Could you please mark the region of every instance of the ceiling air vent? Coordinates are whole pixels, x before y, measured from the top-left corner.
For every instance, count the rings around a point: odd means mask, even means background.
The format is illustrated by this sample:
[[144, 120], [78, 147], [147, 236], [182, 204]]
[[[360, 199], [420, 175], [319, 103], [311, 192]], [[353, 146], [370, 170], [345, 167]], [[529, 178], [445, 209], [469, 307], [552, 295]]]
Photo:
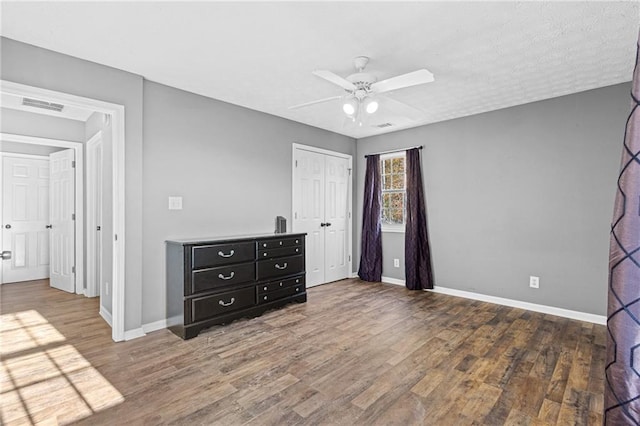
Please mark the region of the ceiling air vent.
[[376, 125], [376, 127], [380, 128], [384, 128], [394, 126], [392, 125], [394, 124], [386, 122], [388, 123], [384, 123]]
[[23, 98], [22, 105], [26, 106], [40, 108], [60, 112], [64, 107], [64, 105], [60, 104], [43, 101], [29, 98]]

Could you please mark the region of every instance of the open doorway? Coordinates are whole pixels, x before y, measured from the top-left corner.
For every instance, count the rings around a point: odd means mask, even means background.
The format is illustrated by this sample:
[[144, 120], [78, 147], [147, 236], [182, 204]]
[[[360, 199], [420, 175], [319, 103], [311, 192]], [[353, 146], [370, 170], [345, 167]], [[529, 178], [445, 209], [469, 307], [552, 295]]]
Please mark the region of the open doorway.
[[[1, 136], [3, 152], [8, 144], [29, 146], [32, 151], [36, 147], [50, 147], [57, 146], [74, 152], [76, 188], [74, 192], [75, 210], [73, 214], [74, 242], [74, 292], [92, 296], [100, 296], [100, 314], [112, 326], [112, 338], [116, 341], [124, 340], [124, 144], [124, 106], [4, 81], [1, 81], [2, 107], [6, 106], [7, 97], [19, 98], [21, 102], [36, 101], [40, 106], [26, 105], [31, 108], [40, 108], [39, 113], [50, 116], [53, 108], [84, 111], [87, 131], [82, 140], [63, 140], [52, 137], [45, 137], [31, 131], [6, 133], [12, 127], [3, 125]], [[85, 190], [88, 176], [94, 176], [91, 181], [95, 190], [96, 172], [99, 176], [100, 188], [108, 197], [101, 197], [102, 203], [87, 205]], [[92, 156], [92, 170], [85, 169], [87, 141], [102, 140], [106, 134], [111, 138], [109, 144], [103, 144], [99, 157]], [[95, 277], [109, 277], [106, 289]], [[95, 238], [95, 231], [102, 232], [102, 238]], [[93, 216], [87, 221], [87, 213], [90, 209]], [[96, 204], [101, 211], [96, 213]], [[93, 228], [85, 227], [88, 222]], [[111, 255], [105, 257], [105, 251]], [[87, 262], [90, 255], [92, 262]], [[6, 250], [3, 243], [2, 251]], [[103, 216], [105, 221], [100, 223]]]

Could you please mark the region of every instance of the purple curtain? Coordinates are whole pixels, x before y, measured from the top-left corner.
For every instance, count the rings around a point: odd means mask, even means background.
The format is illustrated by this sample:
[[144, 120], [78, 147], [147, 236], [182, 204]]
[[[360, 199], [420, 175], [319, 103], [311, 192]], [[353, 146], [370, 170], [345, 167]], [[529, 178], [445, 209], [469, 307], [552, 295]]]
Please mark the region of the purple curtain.
[[622, 158], [614, 211], [610, 242], [607, 334], [607, 360], [605, 370], [605, 401], [604, 424], [609, 425], [640, 425], [640, 110], [639, 106], [640, 94], [640, 68], [637, 55], [631, 92], [632, 106], [626, 125]]
[[367, 155], [364, 193], [362, 234], [361, 245], [361, 255], [358, 275], [362, 280], [376, 282], [380, 282], [382, 275], [382, 251], [381, 228], [381, 182], [380, 159], [380, 155]]
[[432, 289], [434, 285], [432, 271], [431, 256], [428, 235], [426, 211], [419, 148], [414, 148], [406, 151], [406, 219], [405, 242], [405, 277], [406, 287], [411, 290]]

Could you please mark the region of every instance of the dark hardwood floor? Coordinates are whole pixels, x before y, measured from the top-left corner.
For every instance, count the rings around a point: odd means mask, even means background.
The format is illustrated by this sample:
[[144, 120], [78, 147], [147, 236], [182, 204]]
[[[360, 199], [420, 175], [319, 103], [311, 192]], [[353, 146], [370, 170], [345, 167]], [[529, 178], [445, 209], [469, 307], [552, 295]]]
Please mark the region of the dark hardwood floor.
[[1, 285], [1, 404], [3, 424], [77, 424], [276, 425], [294, 424], [357, 425], [517, 425], [591, 425], [602, 424], [605, 327], [532, 312], [427, 292], [411, 292], [399, 286], [348, 280], [309, 289], [307, 304], [294, 304], [256, 318], [214, 327], [185, 342], [165, 329], [128, 342], [112, 343], [110, 327], [98, 316], [98, 301], [50, 289], [47, 281]]

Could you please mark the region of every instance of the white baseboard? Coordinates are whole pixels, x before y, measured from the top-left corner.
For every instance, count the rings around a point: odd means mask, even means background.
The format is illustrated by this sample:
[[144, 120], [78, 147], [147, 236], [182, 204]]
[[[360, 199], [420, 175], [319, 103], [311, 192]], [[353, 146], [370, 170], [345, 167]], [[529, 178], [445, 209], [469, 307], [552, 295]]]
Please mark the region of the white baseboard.
[[146, 335], [142, 327], [139, 328], [125, 331], [124, 336], [124, 340], [127, 341], [135, 339]]
[[[598, 324], [602, 325], [606, 325], [606, 316], [587, 313], [550, 306], [531, 303], [527, 302], [504, 298], [443, 287], [435, 285], [434, 289], [427, 291], [475, 300], [537, 312]], [[382, 282], [397, 285], [404, 285], [406, 281], [387, 277], [382, 277]]]
[[381, 279], [381, 281], [387, 283], [396, 285], [405, 286], [405, 280], [398, 279], [389, 277], [384, 277], [384, 275]]
[[111, 328], [112, 326], [112, 316], [110, 312], [106, 311], [102, 305], [100, 305], [99, 314], [105, 321]]
[[183, 318], [179, 316], [175, 316], [170, 318], [157, 321], [142, 325], [142, 329], [145, 333], [149, 333], [157, 330], [164, 329], [177, 324], [180, 324]]

